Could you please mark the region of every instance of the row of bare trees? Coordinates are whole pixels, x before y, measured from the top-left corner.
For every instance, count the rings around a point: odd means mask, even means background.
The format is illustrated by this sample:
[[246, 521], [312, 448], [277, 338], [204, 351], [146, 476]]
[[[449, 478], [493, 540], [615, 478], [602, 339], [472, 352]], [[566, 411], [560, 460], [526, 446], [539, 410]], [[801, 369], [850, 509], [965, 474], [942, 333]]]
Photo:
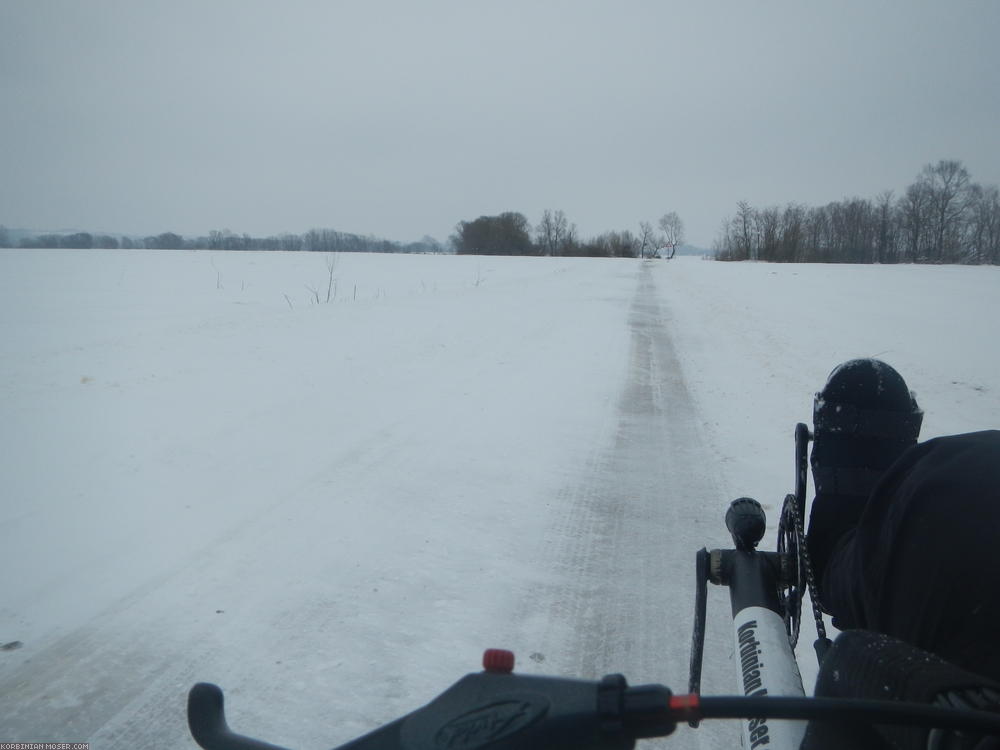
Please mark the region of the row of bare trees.
[[580, 240], [575, 224], [570, 223], [562, 210], [546, 209], [534, 229], [535, 235], [531, 236], [531, 225], [523, 213], [507, 212], [494, 216], [482, 216], [473, 221], [461, 221], [456, 228], [456, 232], [450, 239], [457, 254], [506, 255], [531, 255], [577, 257], [617, 257], [642, 258], [662, 256], [672, 257], [677, 247], [685, 242], [683, 222], [674, 211], [661, 216], [656, 230], [650, 222], [640, 222], [638, 235], [627, 230], [606, 232], [590, 239]]
[[[286, 234], [264, 237], [254, 237], [225, 230], [214, 230], [207, 236], [187, 238], [170, 231], [141, 238], [81, 232], [65, 234], [39, 234], [20, 239], [19, 246], [23, 248], [102, 249], [196, 249], [262, 251], [369, 252], [396, 252], [427, 253], [444, 252], [444, 247], [433, 238], [426, 236], [417, 242], [399, 243], [371, 236], [364, 236], [328, 229], [314, 229], [302, 234]], [[13, 244], [6, 229], [0, 226], [0, 248]]]
[[443, 246], [427, 235], [418, 242], [400, 243], [372, 236], [359, 235], [331, 229], [313, 229], [301, 234], [288, 233], [260, 238], [236, 234], [228, 230], [214, 230], [205, 238], [199, 238], [194, 241], [201, 248], [224, 250], [267, 250], [325, 252], [385, 253], [408, 252], [443, 252]]
[[[158, 237], [150, 237], [143, 240], [138, 240], [128, 237], [120, 237], [104, 234], [93, 234], [85, 232], [56, 234], [52, 233], [38, 234], [21, 238], [17, 246], [24, 248], [81, 249], [130, 249], [146, 247], [147, 239], [152, 247], [158, 242]], [[9, 247], [14, 245], [6, 236], [0, 235], [0, 247]]]
[[723, 260], [757, 260], [777, 262], [914, 263], [947, 263], [1000, 264], [1000, 190], [995, 186], [984, 187], [971, 181], [968, 171], [958, 160], [944, 160], [925, 166], [916, 179], [898, 199], [891, 191], [883, 192], [874, 199], [852, 198], [815, 208], [793, 203], [783, 207], [756, 208], [741, 200], [735, 216], [725, 222], [714, 247], [716, 258]]

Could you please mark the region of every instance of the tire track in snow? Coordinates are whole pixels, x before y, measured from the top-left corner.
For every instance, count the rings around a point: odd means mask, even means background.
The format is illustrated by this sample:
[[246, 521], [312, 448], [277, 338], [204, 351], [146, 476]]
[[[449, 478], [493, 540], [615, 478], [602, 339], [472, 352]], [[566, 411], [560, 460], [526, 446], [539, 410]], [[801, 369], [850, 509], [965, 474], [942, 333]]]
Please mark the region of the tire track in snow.
[[[698, 418], [669, 335], [669, 315], [661, 308], [651, 264], [642, 263], [628, 321], [631, 341], [627, 374], [614, 415], [610, 416], [578, 481], [560, 492], [557, 520], [549, 533], [545, 583], [522, 605], [520, 641], [541, 644], [533, 659], [546, 661], [529, 669], [594, 679], [611, 672], [623, 672], [632, 684], [661, 682], [676, 692], [686, 692], [694, 605], [694, 554], [699, 547], [726, 542], [723, 515], [727, 502], [720, 497], [712, 475], [712, 463], [701, 437]], [[709, 619], [702, 689], [707, 693], [731, 693], [733, 679], [727, 597], [722, 590], [709, 591]], [[683, 727], [661, 743], [665, 747], [738, 747], [738, 726], [708, 723], [696, 731]]]

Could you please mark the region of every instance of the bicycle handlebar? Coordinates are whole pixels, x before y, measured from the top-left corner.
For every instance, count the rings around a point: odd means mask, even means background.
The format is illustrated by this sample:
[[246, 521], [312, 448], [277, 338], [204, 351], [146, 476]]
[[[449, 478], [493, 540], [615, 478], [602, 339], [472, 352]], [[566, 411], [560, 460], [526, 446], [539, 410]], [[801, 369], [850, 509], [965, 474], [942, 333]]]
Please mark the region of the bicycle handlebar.
[[[679, 721], [697, 722], [702, 719], [764, 717], [771, 719], [819, 719], [960, 729], [1000, 735], [1000, 715], [988, 712], [948, 709], [913, 703], [826, 698], [673, 695], [664, 685], [629, 686], [622, 675], [610, 675], [596, 681], [513, 674], [507, 667], [493, 668], [467, 675], [424, 707], [344, 745], [336, 750], [424, 750], [430, 748], [458, 748], [470, 750], [487, 746], [492, 750], [629, 750], [638, 739], [671, 735]], [[280, 750], [284, 748], [231, 732], [226, 722], [222, 689], [209, 683], [199, 683], [189, 692], [188, 715], [192, 735], [204, 750]]]
[[[626, 750], [633, 747], [637, 738], [664, 736], [672, 732], [676, 724], [669, 706], [671, 691], [660, 685], [629, 686], [622, 675], [610, 675], [597, 682], [486, 671], [465, 676], [426, 706], [343, 746], [341, 750], [393, 750], [438, 747], [471, 749], [487, 745], [493, 750], [522, 750], [530, 748], [597, 750]], [[207, 750], [284, 750], [276, 746], [231, 732], [225, 720], [222, 689], [207, 683], [199, 683], [190, 691], [188, 703], [189, 726], [197, 743]]]

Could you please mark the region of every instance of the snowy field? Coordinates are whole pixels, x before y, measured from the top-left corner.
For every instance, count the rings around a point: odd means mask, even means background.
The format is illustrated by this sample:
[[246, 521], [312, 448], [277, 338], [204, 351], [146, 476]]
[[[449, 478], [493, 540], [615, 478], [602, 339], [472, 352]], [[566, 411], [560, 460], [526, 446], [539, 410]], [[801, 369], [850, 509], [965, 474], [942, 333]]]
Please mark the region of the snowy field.
[[[5, 487], [0, 504], [0, 645], [0, 741], [91, 741], [94, 748], [192, 747], [184, 717], [185, 692], [200, 679], [223, 685], [233, 729], [302, 750], [332, 747], [422, 704], [477, 665], [483, 647], [511, 647], [522, 671], [589, 677], [622, 670], [631, 680], [686, 687], [696, 548], [729, 544], [721, 516], [733, 496], [753, 495], [775, 514], [792, 483], [792, 429], [810, 418], [812, 396], [835, 365], [849, 357], [878, 356], [901, 370], [926, 413], [922, 437], [1000, 427], [1000, 355], [994, 327], [1000, 318], [1000, 268], [724, 264], [680, 257], [671, 261], [339, 255], [330, 281], [324, 255], [267, 253], [2, 250], [0, 258], [0, 465]], [[733, 684], [726, 592], [712, 590], [704, 692], [730, 693]], [[728, 747], [738, 743], [735, 725], [679, 729], [662, 747]], [[807, 682], [815, 672], [807, 636], [799, 657]]]

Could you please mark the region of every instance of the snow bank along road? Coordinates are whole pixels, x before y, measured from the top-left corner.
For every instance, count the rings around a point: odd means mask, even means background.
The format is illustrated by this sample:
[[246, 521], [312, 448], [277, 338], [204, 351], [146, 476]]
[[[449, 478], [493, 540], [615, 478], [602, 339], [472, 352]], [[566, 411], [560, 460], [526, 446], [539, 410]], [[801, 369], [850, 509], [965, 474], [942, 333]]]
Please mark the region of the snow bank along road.
[[[0, 510], [0, 561], [4, 570], [0, 641], [21, 644], [0, 654], [0, 740], [90, 740], [97, 747], [190, 747], [183, 712], [186, 690], [198, 679], [219, 682], [227, 691], [231, 723], [237, 730], [295, 748], [332, 747], [423, 703], [477, 664], [482, 647], [514, 648], [522, 670], [594, 677], [612, 670], [681, 687], [686, 679], [693, 550], [721, 538], [721, 507], [669, 336], [670, 316], [655, 286], [663, 268], [631, 261], [342, 256], [330, 304], [324, 304], [327, 274], [322, 257], [280, 254], [0, 252], [3, 472], [8, 487]], [[730, 689], [727, 663], [705, 679]], [[710, 742], [712, 729], [684, 740]]]

